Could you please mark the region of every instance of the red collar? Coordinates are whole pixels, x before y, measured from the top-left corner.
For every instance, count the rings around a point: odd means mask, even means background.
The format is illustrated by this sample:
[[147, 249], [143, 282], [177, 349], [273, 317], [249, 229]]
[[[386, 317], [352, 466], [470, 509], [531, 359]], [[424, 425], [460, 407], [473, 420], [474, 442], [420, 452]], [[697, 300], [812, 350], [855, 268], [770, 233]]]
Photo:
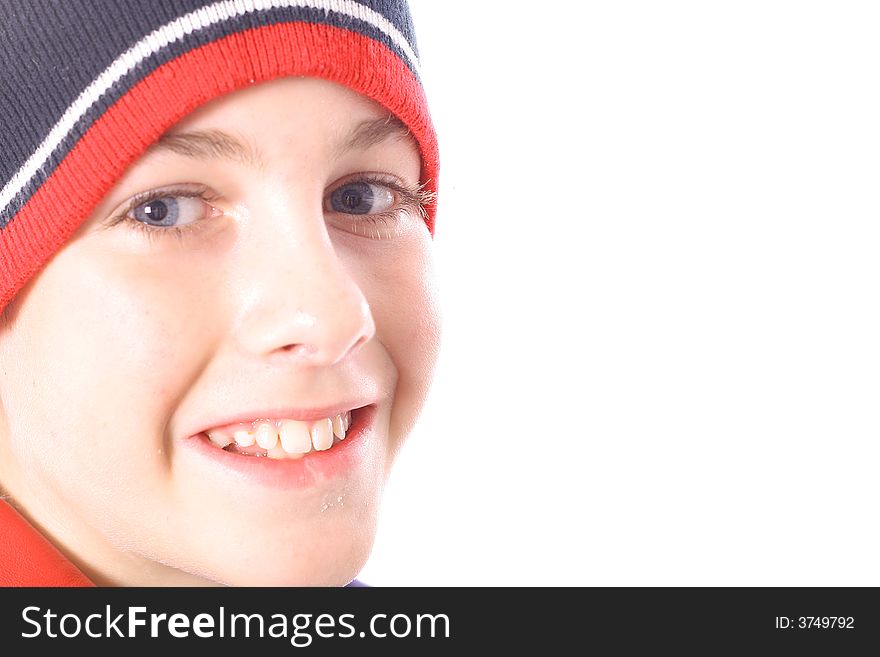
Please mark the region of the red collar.
[[5, 501], [0, 500], [0, 586], [65, 587], [95, 586], [92, 582], [67, 559], [56, 548]]

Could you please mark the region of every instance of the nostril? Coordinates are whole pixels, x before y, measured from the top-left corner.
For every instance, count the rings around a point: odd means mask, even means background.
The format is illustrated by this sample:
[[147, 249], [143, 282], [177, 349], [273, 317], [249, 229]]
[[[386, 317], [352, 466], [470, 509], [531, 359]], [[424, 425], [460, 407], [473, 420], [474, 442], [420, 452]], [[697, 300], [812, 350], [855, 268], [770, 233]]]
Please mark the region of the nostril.
[[362, 335], [354, 344], [351, 349], [352, 353], [358, 350], [368, 341], [368, 337], [366, 335]]
[[282, 348], [282, 351], [303, 358], [309, 358], [314, 356], [318, 352], [318, 348], [313, 345], [302, 343], [296, 343], [287, 345]]

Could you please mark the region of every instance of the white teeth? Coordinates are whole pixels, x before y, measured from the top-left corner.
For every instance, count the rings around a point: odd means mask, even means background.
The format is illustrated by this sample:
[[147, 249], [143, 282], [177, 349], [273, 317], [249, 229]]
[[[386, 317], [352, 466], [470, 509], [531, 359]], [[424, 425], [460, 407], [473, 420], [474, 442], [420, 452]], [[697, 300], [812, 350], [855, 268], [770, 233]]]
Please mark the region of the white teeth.
[[248, 447], [254, 445], [255, 441], [255, 437], [253, 433], [244, 430], [234, 431], [234, 437], [236, 444], [242, 447]]
[[232, 438], [224, 432], [215, 430], [215, 431], [208, 432], [208, 436], [212, 443], [216, 445], [221, 448], [224, 448], [233, 442]]
[[332, 421], [332, 427], [333, 433], [336, 438], [343, 439], [345, 436], [345, 432], [343, 416], [344, 414], [333, 416]]
[[268, 451], [276, 446], [278, 439], [278, 435], [274, 426], [271, 424], [265, 422], [261, 422], [256, 429], [256, 442], [258, 446]]
[[[233, 443], [244, 448], [257, 445], [266, 451], [266, 456], [273, 458], [298, 458], [314, 450], [325, 451], [332, 447], [335, 439], [344, 440], [352, 422], [351, 410], [331, 417], [311, 422], [286, 419], [282, 420], [257, 420], [250, 427], [246, 422], [224, 429], [216, 429], [206, 432], [211, 442], [222, 449]], [[250, 454], [255, 457], [260, 454]]]
[[285, 451], [290, 454], [303, 454], [311, 451], [312, 443], [309, 429], [307, 423], [293, 420], [283, 420], [279, 432], [282, 446]]
[[312, 442], [315, 449], [321, 451], [329, 449], [333, 443], [333, 439], [332, 424], [330, 418], [315, 421], [312, 427], [311, 434]]

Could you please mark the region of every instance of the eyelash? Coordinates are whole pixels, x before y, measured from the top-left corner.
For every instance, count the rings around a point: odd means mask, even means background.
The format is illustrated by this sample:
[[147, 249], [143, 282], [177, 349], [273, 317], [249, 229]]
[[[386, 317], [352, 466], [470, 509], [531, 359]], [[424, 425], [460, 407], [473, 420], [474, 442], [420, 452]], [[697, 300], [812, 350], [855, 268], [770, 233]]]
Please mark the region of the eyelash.
[[[214, 193], [205, 185], [196, 185], [183, 188], [164, 188], [140, 193], [131, 198], [122, 212], [110, 218], [107, 224], [108, 228], [124, 223], [133, 229], [143, 232], [149, 240], [161, 237], [175, 237], [180, 241], [186, 236], [204, 227], [205, 219], [192, 222], [182, 227], [165, 227], [153, 226], [137, 220], [128, 215], [139, 206], [161, 198], [169, 197], [198, 198], [210, 205], [219, 199], [220, 195]], [[381, 237], [377, 229], [396, 224], [405, 212], [416, 211], [421, 218], [427, 217], [425, 206], [433, 200], [433, 194], [424, 190], [424, 185], [412, 187], [404, 186], [380, 176], [363, 175], [344, 180], [338, 187], [357, 182], [363, 182], [389, 188], [396, 196], [398, 201], [392, 209], [370, 215], [349, 215], [358, 218], [353, 222], [365, 225], [376, 230], [376, 236]]]

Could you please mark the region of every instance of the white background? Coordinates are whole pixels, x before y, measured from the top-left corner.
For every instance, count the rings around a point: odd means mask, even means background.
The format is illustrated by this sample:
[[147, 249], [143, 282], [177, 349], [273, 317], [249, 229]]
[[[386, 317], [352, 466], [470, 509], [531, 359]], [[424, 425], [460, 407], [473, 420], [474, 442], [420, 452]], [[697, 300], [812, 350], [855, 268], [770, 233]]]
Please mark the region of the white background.
[[375, 585], [880, 585], [880, 477], [880, 311], [880, 16], [875, 2], [756, 1], [720, 2], [513, 2], [412, 0], [424, 78], [441, 144], [441, 196], [435, 245], [446, 332], [432, 396], [386, 490], [379, 535], [362, 580]]

